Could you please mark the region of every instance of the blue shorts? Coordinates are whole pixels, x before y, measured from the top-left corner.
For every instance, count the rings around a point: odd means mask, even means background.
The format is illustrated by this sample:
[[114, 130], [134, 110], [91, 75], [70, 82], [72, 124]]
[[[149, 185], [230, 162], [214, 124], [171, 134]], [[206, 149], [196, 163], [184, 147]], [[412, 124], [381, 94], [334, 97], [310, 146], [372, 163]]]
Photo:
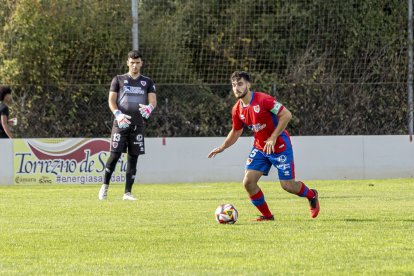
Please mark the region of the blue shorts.
[[295, 179], [294, 161], [293, 152], [292, 148], [289, 148], [282, 152], [278, 153], [267, 154], [257, 148], [253, 147], [251, 152], [246, 162], [246, 170], [254, 170], [263, 172], [263, 175], [267, 176], [269, 172], [272, 165], [278, 170], [278, 175], [280, 180], [288, 180]]

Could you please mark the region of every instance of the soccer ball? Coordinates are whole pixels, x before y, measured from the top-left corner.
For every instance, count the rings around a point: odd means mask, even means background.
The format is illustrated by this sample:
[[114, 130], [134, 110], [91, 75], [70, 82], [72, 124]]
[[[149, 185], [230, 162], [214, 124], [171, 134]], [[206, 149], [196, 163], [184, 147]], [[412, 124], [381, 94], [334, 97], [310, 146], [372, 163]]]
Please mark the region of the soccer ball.
[[231, 204], [223, 204], [218, 206], [215, 212], [215, 217], [217, 222], [221, 224], [233, 224], [237, 221], [238, 217], [238, 212], [236, 208]]

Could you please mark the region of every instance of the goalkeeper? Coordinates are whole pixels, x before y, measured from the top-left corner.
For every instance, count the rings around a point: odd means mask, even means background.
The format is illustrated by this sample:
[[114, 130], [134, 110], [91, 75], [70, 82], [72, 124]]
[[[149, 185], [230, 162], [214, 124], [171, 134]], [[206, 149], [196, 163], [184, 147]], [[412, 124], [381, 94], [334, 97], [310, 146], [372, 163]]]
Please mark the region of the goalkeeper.
[[144, 122], [143, 118], [148, 119], [157, 104], [156, 95], [156, 91], [154, 83], [151, 79], [141, 74], [141, 69], [143, 65], [142, 55], [135, 50], [128, 53], [127, 65], [129, 69], [128, 73], [114, 77], [111, 83], [108, 101], [111, 110], [115, 117], [113, 124], [111, 136], [111, 152], [106, 164], [105, 169], [104, 182], [100, 189], [98, 196], [100, 200], [106, 199], [111, 176], [122, 153], [128, 152], [127, 161], [125, 192], [123, 196], [123, 200], [137, 200], [131, 193], [133, 184], [135, 179], [138, 156], [145, 153], [144, 134]]

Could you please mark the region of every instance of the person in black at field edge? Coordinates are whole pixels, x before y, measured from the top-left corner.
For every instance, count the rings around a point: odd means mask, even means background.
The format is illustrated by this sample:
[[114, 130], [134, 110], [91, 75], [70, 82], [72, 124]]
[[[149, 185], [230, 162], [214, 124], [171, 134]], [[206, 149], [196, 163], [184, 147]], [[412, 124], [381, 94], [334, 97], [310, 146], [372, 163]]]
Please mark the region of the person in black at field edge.
[[13, 101], [11, 93], [11, 88], [6, 86], [0, 86], [0, 115], [1, 119], [0, 126], [0, 138], [13, 138], [13, 136], [11, 130], [9, 126], [13, 125], [13, 126], [17, 125], [17, 118], [10, 118], [9, 120], [9, 106]]
[[128, 73], [114, 77], [111, 83], [108, 101], [110, 109], [115, 117], [113, 124], [111, 136], [111, 152], [106, 164], [105, 169], [104, 182], [99, 191], [98, 196], [99, 200], [106, 200], [111, 176], [122, 153], [128, 152], [126, 174], [125, 192], [123, 196], [123, 200], [137, 200], [131, 193], [132, 187], [135, 179], [138, 156], [145, 153], [144, 134], [144, 122], [143, 118], [148, 119], [157, 104], [155, 83], [149, 78], [141, 74], [141, 69], [143, 65], [143, 57], [138, 51], [134, 50], [128, 53], [127, 65], [129, 69]]

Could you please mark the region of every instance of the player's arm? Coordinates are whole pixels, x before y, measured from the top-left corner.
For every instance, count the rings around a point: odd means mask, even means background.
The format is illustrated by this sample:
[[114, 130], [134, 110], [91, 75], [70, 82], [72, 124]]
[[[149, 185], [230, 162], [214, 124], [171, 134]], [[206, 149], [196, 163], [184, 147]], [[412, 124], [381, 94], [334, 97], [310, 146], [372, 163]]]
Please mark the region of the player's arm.
[[264, 148], [264, 152], [268, 154], [270, 154], [274, 152], [274, 147], [276, 143], [276, 141], [279, 135], [284, 131], [292, 117], [292, 115], [290, 111], [285, 107], [283, 107], [278, 113], [277, 115], [278, 119], [278, 124], [268, 139], [266, 140]]
[[13, 136], [10, 129], [8, 124], [8, 120], [6, 115], [1, 115], [1, 123], [6, 134], [7, 134], [9, 138], [13, 138]]
[[241, 135], [243, 131], [243, 128], [242, 128], [238, 130], [233, 129], [230, 131], [222, 145], [214, 149], [209, 153], [208, 158], [216, 157], [214, 156], [222, 152], [226, 149], [234, 144], [238, 139]]
[[148, 93], [148, 105], [140, 104], [139, 105], [140, 108], [139, 109], [141, 113], [142, 117], [143, 117], [146, 119], [148, 119], [152, 112], [155, 108], [157, 106], [157, 102], [156, 93]]
[[108, 104], [110, 109], [114, 115], [117, 121], [119, 128], [126, 128], [130, 125], [130, 121], [128, 119], [132, 118], [128, 115], [122, 113], [118, 108], [117, 103], [117, 99], [118, 93], [114, 92], [115, 91], [110, 91], [108, 99]]
[[148, 93], [148, 100], [149, 104], [153, 106], [153, 109], [155, 109], [157, 105], [157, 100], [156, 93]]
[[108, 101], [109, 107], [111, 111], [112, 112], [116, 111], [117, 109], [118, 111], [117, 100], [118, 93], [114, 92], [115, 91], [110, 91], [109, 94]]

